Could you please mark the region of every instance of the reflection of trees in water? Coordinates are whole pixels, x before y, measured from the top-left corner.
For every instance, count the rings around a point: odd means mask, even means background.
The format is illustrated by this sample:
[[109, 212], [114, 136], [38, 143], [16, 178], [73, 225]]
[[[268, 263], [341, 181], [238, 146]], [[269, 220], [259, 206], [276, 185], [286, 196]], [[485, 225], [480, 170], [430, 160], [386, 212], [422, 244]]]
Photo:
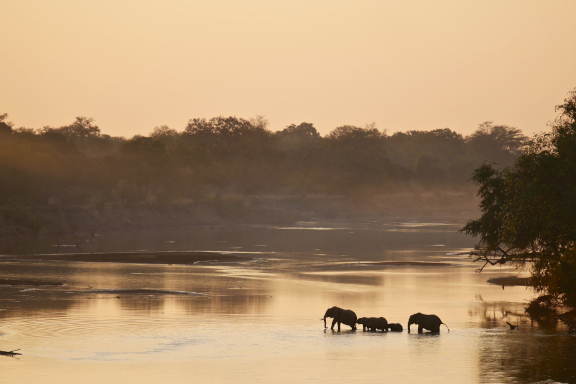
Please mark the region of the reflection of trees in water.
[[[488, 331], [482, 334], [479, 348], [480, 382], [487, 382], [520, 383], [551, 380], [563, 382], [576, 382], [576, 367], [573, 360], [576, 355], [576, 344], [573, 337], [565, 333], [554, 331], [557, 326], [557, 318], [532, 319], [525, 311], [526, 304], [520, 303], [496, 302], [484, 302], [479, 294], [476, 298], [479, 302], [476, 306], [469, 308], [469, 315], [484, 328], [492, 329], [502, 327], [507, 329]], [[506, 322], [520, 326], [520, 331], [510, 331]]]
[[240, 314], [260, 314], [266, 312], [266, 307], [271, 304], [274, 298], [269, 295], [230, 295], [226, 296], [216, 296], [205, 298], [196, 298], [192, 300], [183, 300], [179, 304], [187, 311], [191, 313]]
[[365, 285], [378, 286], [382, 285], [383, 281], [384, 280], [382, 276], [378, 275], [371, 276], [366, 274], [362, 275], [350, 274], [300, 274], [299, 277], [301, 279], [324, 282], [340, 284], [352, 284]]
[[576, 382], [576, 368], [574, 364], [574, 356], [576, 356], [576, 344], [573, 337], [566, 334], [548, 333], [531, 333], [511, 331], [496, 334], [486, 334], [479, 350], [480, 382], [515, 382], [524, 383], [550, 380], [569, 383]]
[[137, 297], [135, 296], [123, 298], [121, 295], [118, 300], [119, 305], [121, 309], [149, 313], [155, 313], [163, 311], [165, 305], [165, 301], [162, 296], [152, 297]]
[[540, 329], [555, 330], [563, 330], [568, 328], [562, 324], [554, 314], [546, 316], [532, 316], [525, 312], [525, 304], [501, 302], [482, 302], [479, 306], [473, 307], [469, 309], [469, 315], [473, 318], [480, 319], [481, 326], [484, 328], [492, 328], [500, 326], [506, 326], [506, 322], [510, 322], [514, 325], [530, 327], [535, 327]]
[[182, 297], [166, 297], [162, 296], [152, 297], [138, 297], [134, 296], [122, 298], [119, 301], [121, 309], [128, 310], [151, 312], [161, 312], [167, 310], [182, 311], [187, 314], [200, 314], [204, 313], [217, 314], [250, 314], [265, 313], [266, 307], [270, 304], [273, 297], [269, 295], [229, 295], [225, 296]]
[[527, 327], [533, 327], [545, 330], [566, 330], [569, 328], [561, 323], [555, 313], [551, 313], [547, 315], [538, 316], [527, 313], [526, 308], [527, 304], [502, 302], [484, 302], [480, 294], [475, 297], [480, 303], [474, 307], [469, 308], [469, 316], [478, 320], [483, 328], [492, 328], [502, 326], [506, 326], [506, 321], [513, 325]]
[[69, 311], [84, 307], [90, 307], [99, 306], [100, 301], [104, 300], [113, 305], [101, 309], [107, 312], [114, 308], [126, 311], [136, 311], [142, 313], [155, 314], [167, 311], [183, 312], [187, 314], [200, 314], [204, 313], [221, 314], [257, 314], [266, 312], [266, 307], [272, 303], [273, 297], [267, 294], [232, 294], [223, 292], [209, 296], [178, 297], [167, 295], [125, 295], [119, 294], [99, 295], [87, 294], [61, 295], [53, 291], [42, 291], [20, 292], [20, 289], [9, 289], [5, 288], [2, 292], [0, 319], [46, 317], [58, 316]]
[[503, 326], [507, 326], [506, 322], [510, 322], [514, 325], [526, 326], [530, 326], [530, 319], [524, 309], [525, 305], [521, 303], [497, 302], [483, 302], [481, 295], [477, 295], [477, 300], [481, 301], [475, 306], [469, 309], [469, 316], [479, 322], [482, 328], [493, 328]]
[[0, 295], [2, 299], [0, 301], [0, 319], [5, 319], [19, 317], [25, 317], [46, 316], [47, 314], [54, 315], [65, 312], [74, 306], [79, 307], [81, 300], [68, 297], [56, 297], [48, 290], [37, 289], [31, 290], [27, 289], [31, 287], [20, 287], [4, 287], [0, 288]]

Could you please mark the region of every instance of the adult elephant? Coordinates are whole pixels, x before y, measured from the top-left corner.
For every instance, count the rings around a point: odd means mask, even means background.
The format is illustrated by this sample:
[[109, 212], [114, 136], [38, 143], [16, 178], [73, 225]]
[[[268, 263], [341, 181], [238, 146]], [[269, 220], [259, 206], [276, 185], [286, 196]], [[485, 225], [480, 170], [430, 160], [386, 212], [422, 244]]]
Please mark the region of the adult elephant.
[[388, 330], [388, 323], [386, 319], [382, 317], [378, 317], [380, 318], [371, 318], [372, 321], [370, 325], [373, 330], [375, 331], [382, 330], [382, 332], [387, 332]]
[[408, 324], [408, 331], [410, 334], [410, 324], [418, 324], [418, 334], [423, 333], [424, 329], [431, 331], [433, 333], [440, 333], [440, 325], [443, 324], [449, 329], [447, 325], [441, 321], [439, 317], [435, 315], [428, 315], [420, 313], [417, 313], [410, 316]]
[[333, 318], [331, 329], [333, 331], [335, 324], [338, 324], [338, 332], [340, 332], [340, 323], [350, 326], [354, 330], [356, 330], [356, 323], [357, 317], [355, 313], [351, 310], [346, 310], [335, 306], [328, 309], [325, 314], [323, 319], [324, 321], [325, 328], [327, 328], [326, 322], [326, 318], [329, 317]]

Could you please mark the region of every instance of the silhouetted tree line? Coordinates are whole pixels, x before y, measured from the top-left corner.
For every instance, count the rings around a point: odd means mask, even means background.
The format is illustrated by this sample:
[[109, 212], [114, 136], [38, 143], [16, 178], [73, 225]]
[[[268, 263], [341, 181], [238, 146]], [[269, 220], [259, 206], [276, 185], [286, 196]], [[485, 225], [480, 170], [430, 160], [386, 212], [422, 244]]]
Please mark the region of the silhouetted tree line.
[[[520, 266], [528, 266], [531, 274], [529, 284], [542, 296], [532, 301], [527, 310], [530, 315], [539, 316], [547, 313], [546, 309], [563, 306], [576, 309], [576, 206], [576, 89], [573, 89], [561, 105], [555, 106], [559, 114], [551, 124], [551, 132], [535, 135], [525, 146], [522, 153], [511, 166], [500, 169], [487, 162], [473, 172], [473, 181], [479, 186], [478, 193], [481, 199], [480, 208], [482, 215], [478, 219], [469, 221], [461, 232], [480, 238], [474, 257], [486, 265], [502, 265], [510, 262]], [[572, 311], [571, 315], [565, 319], [567, 325], [576, 330], [576, 311]]]
[[474, 170], [485, 161], [491, 161], [503, 167], [510, 166], [518, 156], [527, 138], [517, 128], [485, 122], [474, 133], [466, 137], [449, 129], [400, 132], [388, 135], [372, 125], [361, 127], [346, 125], [338, 127], [323, 137], [311, 123], [291, 125], [278, 132], [269, 131], [265, 118], [246, 119], [233, 117], [217, 117], [210, 119], [191, 119], [182, 133], [165, 126], [157, 127], [147, 136], [138, 135], [129, 139], [102, 134], [92, 118], [79, 117], [70, 125], [37, 129], [16, 128], [0, 114], [0, 205], [93, 204], [97, 206], [110, 202], [163, 202], [223, 194], [323, 194], [390, 193], [413, 185], [432, 186], [456, 186], [465, 184]]

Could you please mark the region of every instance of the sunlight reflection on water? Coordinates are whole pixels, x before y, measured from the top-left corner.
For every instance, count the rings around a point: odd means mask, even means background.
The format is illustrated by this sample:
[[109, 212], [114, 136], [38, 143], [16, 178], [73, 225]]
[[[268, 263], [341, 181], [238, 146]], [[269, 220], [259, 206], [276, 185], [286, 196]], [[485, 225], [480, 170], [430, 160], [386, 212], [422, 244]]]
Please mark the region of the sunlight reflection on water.
[[[219, 251], [215, 238], [225, 236], [225, 247], [252, 247], [265, 241], [270, 252], [257, 252], [262, 261], [254, 263], [183, 266], [64, 262], [2, 262], [0, 277], [63, 281], [63, 287], [0, 287], [0, 350], [21, 349], [23, 356], [2, 359], [2, 380], [13, 382], [45, 383], [58, 376], [58, 383], [100, 383], [104, 381], [134, 383], [171, 382], [275, 383], [347, 381], [369, 383], [519, 383], [545, 381], [575, 382], [576, 374], [572, 359], [576, 354], [576, 338], [563, 332], [534, 328], [524, 312], [525, 301], [533, 295], [523, 287], [502, 287], [486, 284], [487, 278], [518, 272], [507, 268], [476, 274], [466, 258], [446, 255], [470, 247], [474, 240], [449, 232], [437, 239], [423, 228], [405, 237], [393, 235], [381, 224], [376, 229], [361, 231], [360, 242], [354, 242], [359, 233], [305, 230], [293, 238], [294, 231], [259, 227], [224, 228], [216, 234], [208, 229], [179, 229], [134, 235], [132, 247], [159, 250], [205, 249]], [[346, 325], [340, 333], [325, 330], [321, 319], [327, 307], [334, 305], [355, 310], [358, 316], [383, 316], [406, 327], [404, 332], [383, 334], [350, 330]], [[407, 318], [417, 311], [438, 314], [451, 330], [437, 335], [406, 333]], [[85, 251], [107, 252], [128, 241], [124, 234], [100, 235], [106, 242]], [[382, 268], [359, 269], [357, 265], [390, 262], [423, 262]], [[426, 262], [449, 262], [451, 266], [424, 267]], [[509, 332], [504, 321], [520, 325], [520, 331]], [[36, 250], [48, 247], [40, 242], [29, 246]], [[432, 250], [430, 244], [445, 244]], [[202, 295], [181, 295], [182, 291]]]

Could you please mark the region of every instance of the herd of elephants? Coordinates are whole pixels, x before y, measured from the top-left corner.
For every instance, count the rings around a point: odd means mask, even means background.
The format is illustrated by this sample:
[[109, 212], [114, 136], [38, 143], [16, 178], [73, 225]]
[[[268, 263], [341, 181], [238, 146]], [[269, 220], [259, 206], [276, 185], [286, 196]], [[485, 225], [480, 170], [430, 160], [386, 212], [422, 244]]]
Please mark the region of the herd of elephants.
[[[340, 332], [340, 325], [343, 324], [350, 326], [353, 330], [356, 330], [356, 324], [362, 324], [363, 330], [388, 332], [388, 330], [396, 332], [402, 332], [403, 328], [401, 324], [395, 323], [388, 323], [384, 317], [372, 317], [368, 318], [364, 317], [358, 319], [356, 314], [351, 310], [343, 309], [335, 306], [328, 309], [323, 317], [325, 329], [327, 328], [326, 321], [327, 317], [333, 318], [331, 329], [332, 331], [335, 325], [338, 324], [338, 332]], [[418, 325], [418, 333], [422, 333], [426, 330], [436, 333], [440, 333], [440, 325], [444, 324], [449, 331], [448, 327], [437, 315], [429, 315], [417, 313], [410, 316], [408, 323], [408, 332], [410, 332], [410, 327], [413, 323]]]

